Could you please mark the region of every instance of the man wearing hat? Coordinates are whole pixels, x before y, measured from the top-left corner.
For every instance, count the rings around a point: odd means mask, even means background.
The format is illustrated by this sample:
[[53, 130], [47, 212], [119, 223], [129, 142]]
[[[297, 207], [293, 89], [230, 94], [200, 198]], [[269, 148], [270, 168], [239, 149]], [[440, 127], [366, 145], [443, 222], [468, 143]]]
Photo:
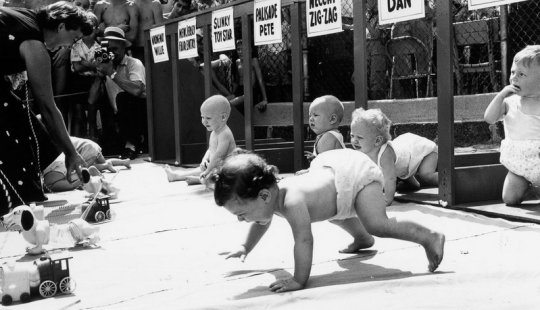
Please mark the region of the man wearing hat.
[[116, 117], [120, 131], [121, 143], [125, 144], [120, 146], [125, 148], [122, 154], [122, 158], [136, 159], [137, 155], [147, 140], [147, 135], [145, 69], [140, 60], [131, 57], [125, 54], [126, 48], [132, 44], [126, 39], [124, 31], [117, 27], [107, 27], [104, 32], [104, 36], [101, 41], [108, 41], [108, 51], [114, 55], [113, 61], [97, 63], [97, 68], [98, 74], [107, 78], [105, 83], [112, 110]]

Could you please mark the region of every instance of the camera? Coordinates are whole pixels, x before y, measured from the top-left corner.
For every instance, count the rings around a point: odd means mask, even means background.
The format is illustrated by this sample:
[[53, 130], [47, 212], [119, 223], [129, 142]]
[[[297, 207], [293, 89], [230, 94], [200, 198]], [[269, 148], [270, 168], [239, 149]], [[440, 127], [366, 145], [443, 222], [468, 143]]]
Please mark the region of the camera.
[[100, 47], [95, 50], [94, 55], [94, 59], [98, 62], [102, 63], [106, 63], [114, 59], [114, 55], [112, 52], [108, 51], [108, 41], [102, 41]]

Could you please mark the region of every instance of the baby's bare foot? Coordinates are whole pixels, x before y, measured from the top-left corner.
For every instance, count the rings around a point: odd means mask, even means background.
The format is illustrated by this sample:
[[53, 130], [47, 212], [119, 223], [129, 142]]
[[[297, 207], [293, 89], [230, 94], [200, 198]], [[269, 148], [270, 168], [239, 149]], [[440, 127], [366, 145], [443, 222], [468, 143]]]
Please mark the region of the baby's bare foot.
[[114, 169], [112, 161], [108, 161], [106, 162], [107, 166], [107, 169], [111, 172], [115, 173], [118, 172]]
[[373, 246], [375, 242], [374, 238], [370, 235], [369, 238], [363, 239], [354, 239], [354, 241], [350, 244], [349, 244], [347, 248], [340, 250], [339, 253], [354, 253], [362, 249], [364, 249], [369, 248]]
[[185, 177], [182, 177], [173, 171], [169, 165], [165, 165], [164, 169], [167, 175], [168, 181], [170, 182], [181, 181], [185, 180]]
[[125, 161], [123, 165], [128, 169], [132, 169], [131, 168], [130, 160], [129, 159]]
[[194, 185], [201, 184], [199, 177], [193, 176], [187, 176], [185, 179], [186, 183], [189, 185]]
[[434, 272], [442, 261], [443, 257], [444, 251], [445, 236], [440, 233], [434, 233], [431, 239], [430, 243], [424, 246], [429, 263], [428, 268], [430, 272]]

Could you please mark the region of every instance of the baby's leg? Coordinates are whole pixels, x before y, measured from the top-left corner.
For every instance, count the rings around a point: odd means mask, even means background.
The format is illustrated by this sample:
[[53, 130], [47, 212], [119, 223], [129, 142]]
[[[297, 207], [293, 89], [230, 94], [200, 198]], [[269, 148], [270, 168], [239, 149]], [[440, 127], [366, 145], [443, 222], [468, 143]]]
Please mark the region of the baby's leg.
[[342, 220], [333, 220], [329, 222], [336, 225], [340, 227], [350, 234], [355, 240], [346, 248], [339, 251], [341, 253], [353, 253], [359, 251], [357, 250], [368, 248], [374, 245], [375, 240], [366, 230], [358, 218], [356, 217]]
[[53, 192], [60, 192], [74, 190], [82, 184], [75, 173], [72, 175], [72, 179], [73, 183], [68, 182], [66, 177], [63, 173], [52, 171], [44, 175], [44, 181], [47, 188]]
[[519, 205], [522, 201], [526, 199], [529, 194], [528, 192], [529, 188], [529, 182], [524, 178], [509, 171], [504, 181], [502, 197], [505, 204], [508, 205]]
[[200, 179], [199, 176], [199, 175], [195, 176], [186, 176], [185, 181], [186, 181], [188, 185], [195, 185], [202, 184]]
[[180, 181], [185, 181], [187, 176], [196, 176], [198, 177], [200, 175], [201, 171], [199, 168], [191, 169], [183, 171], [173, 171], [169, 165], [165, 165], [164, 169], [167, 175], [168, 180], [169, 182]]
[[386, 205], [383, 197], [381, 184], [377, 182], [373, 182], [362, 189], [357, 195], [355, 203], [356, 211], [366, 230], [371, 234], [379, 237], [400, 239], [417, 243], [424, 247], [429, 263], [428, 267], [431, 272], [435, 271], [443, 259], [445, 236], [441, 233], [433, 231], [421, 225], [411, 221], [393, 218], [389, 219], [386, 213]]
[[423, 185], [435, 187], [439, 186], [438, 185], [438, 174], [437, 169], [438, 159], [438, 155], [436, 152], [432, 152], [423, 159], [419, 167], [418, 172], [418, 181]]
[[93, 166], [94, 166], [101, 172], [104, 170], [109, 170], [109, 171], [114, 173], [117, 172], [113, 167], [112, 163], [108, 162], [103, 163], [99, 163], [95, 162]]
[[420, 189], [420, 184], [414, 176], [412, 176], [406, 179], [399, 179], [401, 180], [396, 187], [396, 191], [416, 191]]
[[114, 166], [123, 166], [127, 168], [127, 169], [131, 169], [130, 160], [131, 159], [110, 159], [106, 161], [109, 162]]

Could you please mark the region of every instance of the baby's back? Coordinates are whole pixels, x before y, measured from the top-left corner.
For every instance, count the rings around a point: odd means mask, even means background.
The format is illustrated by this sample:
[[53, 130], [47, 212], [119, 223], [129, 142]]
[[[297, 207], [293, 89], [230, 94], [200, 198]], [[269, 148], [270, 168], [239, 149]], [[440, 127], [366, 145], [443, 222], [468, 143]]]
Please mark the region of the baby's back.
[[313, 153], [315, 156], [329, 150], [342, 149], [346, 148], [342, 134], [336, 129], [334, 130], [330, 130], [325, 132], [318, 135], [314, 145], [314, 151]]

